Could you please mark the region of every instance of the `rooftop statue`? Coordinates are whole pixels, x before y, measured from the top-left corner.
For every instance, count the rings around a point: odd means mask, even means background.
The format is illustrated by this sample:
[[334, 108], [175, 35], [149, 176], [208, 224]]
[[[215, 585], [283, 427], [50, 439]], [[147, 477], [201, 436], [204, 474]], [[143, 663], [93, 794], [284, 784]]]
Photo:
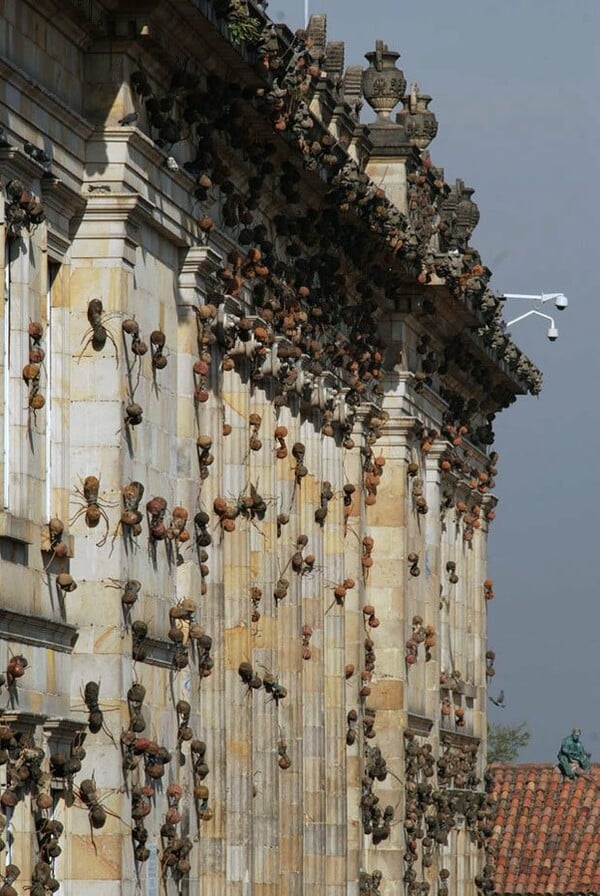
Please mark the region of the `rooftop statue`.
[[558, 755], [558, 765], [563, 776], [573, 779], [577, 778], [576, 766], [578, 766], [583, 770], [588, 770], [591, 764], [590, 761], [591, 754], [586, 752], [580, 740], [581, 732], [579, 728], [574, 728], [571, 734], [562, 740], [560, 749]]

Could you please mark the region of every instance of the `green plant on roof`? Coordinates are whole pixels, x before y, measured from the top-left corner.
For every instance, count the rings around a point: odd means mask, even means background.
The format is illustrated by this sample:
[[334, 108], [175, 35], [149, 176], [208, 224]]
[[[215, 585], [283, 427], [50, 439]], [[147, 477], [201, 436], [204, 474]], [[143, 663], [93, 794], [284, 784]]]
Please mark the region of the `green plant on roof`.
[[262, 24], [258, 19], [254, 19], [250, 17], [240, 17], [228, 22], [228, 28], [232, 43], [237, 46], [247, 43], [256, 43], [260, 37], [262, 29]]

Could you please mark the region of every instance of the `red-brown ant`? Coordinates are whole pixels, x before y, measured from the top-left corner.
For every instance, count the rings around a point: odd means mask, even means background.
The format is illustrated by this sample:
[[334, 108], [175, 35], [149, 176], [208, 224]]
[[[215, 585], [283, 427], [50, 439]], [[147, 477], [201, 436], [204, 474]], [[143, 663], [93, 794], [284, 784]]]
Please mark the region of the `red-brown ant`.
[[85, 503], [75, 514], [70, 521], [70, 525], [73, 525], [82, 514], [85, 514], [85, 522], [88, 527], [93, 528], [97, 526], [102, 517], [106, 525], [106, 532], [104, 536], [96, 545], [99, 547], [103, 546], [107, 539], [110, 525], [107, 514], [100, 504], [99, 499], [100, 478], [93, 476], [87, 476], [83, 483], [83, 489], [75, 488], [76, 493], [85, 499]]

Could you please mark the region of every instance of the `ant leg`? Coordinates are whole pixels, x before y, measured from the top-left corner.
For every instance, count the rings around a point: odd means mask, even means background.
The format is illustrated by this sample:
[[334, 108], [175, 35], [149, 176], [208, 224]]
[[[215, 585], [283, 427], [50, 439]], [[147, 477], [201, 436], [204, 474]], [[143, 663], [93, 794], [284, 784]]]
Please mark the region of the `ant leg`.
[[96, 546], [101, 547], [105, 544], [108, 538], [109, 533], [110, 529], [110, 522], [107, 514], [105, 510], [99, 505], [97, 505], [99, 511], [104, 521], [106, 526], [106, 530], [104, 535], [96, 544]]
[[113, 335], [107, 328], [105, 331], [108, 339], [112, 344], [114, 348], [115, 352], [116, 365], [118, 369], [119, 363], [119, 356], [117, 344], [115, 339]]
[[69, 526], [73, 525], [81, 515], [87, 512], [89, 508], [88, 505], [83, 505], [69, 521]]
[[[93, 330], [88, 337], [77, 359], [77, 363], [78, 365], [85, 352], [88, 346], [92, 343], [93, 339]], [[87, 331], [83, 338], [85, 339], [86, 335], [91, 331]]]
[[259, 533], [264, 539], [266, 539], [266, 535], [261, 529], [254, 519], [250, 519], [251, 524]]

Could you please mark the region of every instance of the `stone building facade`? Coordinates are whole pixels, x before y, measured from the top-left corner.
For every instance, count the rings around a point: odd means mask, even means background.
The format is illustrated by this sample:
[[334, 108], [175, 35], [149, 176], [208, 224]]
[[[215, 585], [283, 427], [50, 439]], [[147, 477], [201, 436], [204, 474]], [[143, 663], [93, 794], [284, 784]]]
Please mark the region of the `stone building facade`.
[[[110, 0], [4, 0], [0, 97], [2, 205], [0, 535], [0, 793], [5, 896], [13, 893], [157, 894], [424, 894], [474, 893], [483, 860], [486, 681], [494, 660], [486, 650], [486, 606], [494, 591], [486, 571], [486, 541], [495, 506], [492, 418], [519, 395], [540, 390], [540, 374], [502, 332], [500, 303], [488, 287], [490, 272], [468, 242], [479, 213], [462, 181], [450, 187], [425, 150], [437, 127], [425, 94], [407, 86], [391, 51], [379, 42], [365, 71], [344, 67], [344, 45], [327, 41], [323, 16], [295, 35], [246, 0], [177, 0], [126, 4]], [[370, 126], [358, 120], [364, 96], [378, 115]]]

